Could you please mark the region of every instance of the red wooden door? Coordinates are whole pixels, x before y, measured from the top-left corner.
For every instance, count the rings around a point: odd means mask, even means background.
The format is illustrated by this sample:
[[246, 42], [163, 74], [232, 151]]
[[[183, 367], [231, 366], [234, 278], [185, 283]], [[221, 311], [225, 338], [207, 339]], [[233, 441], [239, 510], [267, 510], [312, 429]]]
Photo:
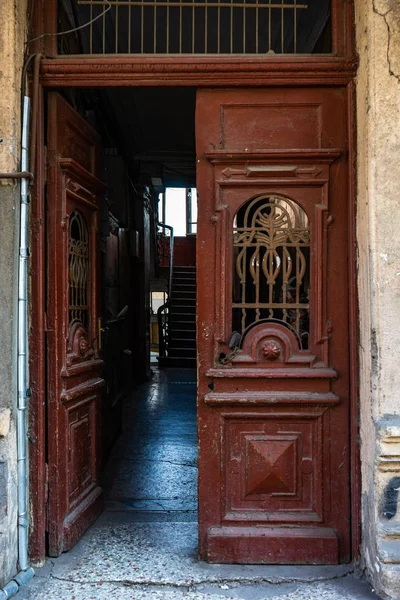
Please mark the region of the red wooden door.
[[199, 464], [199, 556], [212, 562], [253, 563], [336, 563], [350, 560], [348, 258], [347, 114], [345, 89], [198, 90], [196, 124], [199, 206], [197, 243], [199, 380], [198, 397]]
[[99, 140], [94, 130], [57, 93], [50, 93], [48, 105], [48, 163], [47, 224], [48, 304], [47, 308], [48, 388], [48, 526], [50, 556], [57, 556], [71, 547], [102, 510], [102, 491], [98, 484], [100, 413], [100, 396], [104, 382], [102, 375], [103, 363], [99, 356], [98, 335], [99, 297], [98, 267], [99, 263], [98, 222], [99, 198], [104, 191], [104, 186], [95, 176]]

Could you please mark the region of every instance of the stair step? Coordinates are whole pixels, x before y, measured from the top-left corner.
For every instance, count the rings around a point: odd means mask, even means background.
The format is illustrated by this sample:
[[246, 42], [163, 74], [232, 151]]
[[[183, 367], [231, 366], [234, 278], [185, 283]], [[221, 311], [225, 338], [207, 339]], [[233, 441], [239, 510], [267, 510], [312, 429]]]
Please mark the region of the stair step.
[[194, 308], [196, 305], [196, 297], [184, 296], [178, 296], [178, 295], [172, 297], [172, 305], [177, 305], [181, 304], [188, 305], [192, 305]]
[[196, 290], [196, 282], [191, 280], [192, 279], [179, 279], [173, 278], [172, 281], [172, 286], [175, 288], [181, 288], [185, 290]]
[[194, 312], [196, 312], [196, 300], [194, 299], [180, 298], [176, 298], [176, 299], [172, 301], [172, 306], [171, 304], [172, 309], [173, 309], [178, 306], [187, 306]]
[[177, 358], [181, 357], [190, 358], [196, 358], [196, 349], [180, 348], [173, 348], [169, 347], [168, 350], [168, 356], [171, 358]]
[[185, 331], [188, 336], [195, 336], [196, 334], [196, 324], [193, 320], [193, 322], [187, 321], [176, 321], [175, 323], [171, 323], [170, 330], [173, 331], [174, 329], [175, 324], [180, 330], [185, 327]]
[[171, 310], [171, 314], [181, 314], [185, 313], [186, 314], [190, 314], [195, 316], [196, 312], [195, 306], [189, 305], [185, 305], [181, 304], [179, 305], [172, 305]]
[[178, 322], [186, 322], [195, 323], [196, 319], [196, 314], [191, 312], [173, 311], [172, 310], [170, 317], [175, 323]]
[[184, 368], [189, 367], [196, 367], [196, 358], [181, 357], [167, 358], [159, 359], [159, 366], [164, 368], [167, 367], [180, 367]]
[[182, 328], [184, 329], [174, 327], [171, 331], [171, 339], [181, 339], [196, 340], [196, 331], [195, 327], [188, 329], [190, 328]]
[[188, 297], [192, 297], [196, 298], [196, 286], [191, 286], [189, 289], [189, 286], [177, 286], [173, 285], [172, 288], [172, 297], [182, 297], [180, 296]]
[[177, 280], [184, 282], [191, 282], [191, 283], [196, 281], [196, 272], [181, 272], [175, 273], [177, 272], [173, 271], [172, 279], [176, 281]]
[[172, 336], [169, 341], [169, 348], [183, 348], [196, 349], [196, 338], [187, 338], [183, 339], [181, 338], [177, 338]]

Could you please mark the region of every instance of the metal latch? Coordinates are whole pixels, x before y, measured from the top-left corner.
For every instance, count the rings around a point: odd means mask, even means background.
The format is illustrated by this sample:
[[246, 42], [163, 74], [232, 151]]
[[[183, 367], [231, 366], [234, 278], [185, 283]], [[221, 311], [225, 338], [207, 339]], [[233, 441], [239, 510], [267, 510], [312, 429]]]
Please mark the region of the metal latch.
[[229, 344], [230, 353], [226, 354], [224, 353], [220, 353], [219, 358], [219, 362], [224, 365], [229, 363], [233, 360], [237, 353], [240, 348], [242, 337], [240, 333], [236, 331], [234, 331], [231, 336]]

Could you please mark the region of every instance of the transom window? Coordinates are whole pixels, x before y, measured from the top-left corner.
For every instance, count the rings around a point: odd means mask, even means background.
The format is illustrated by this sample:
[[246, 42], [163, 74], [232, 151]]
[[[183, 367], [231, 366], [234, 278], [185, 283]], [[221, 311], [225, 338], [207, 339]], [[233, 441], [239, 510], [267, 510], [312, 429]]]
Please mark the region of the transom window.
[[332, 49], [331, 38], [331, 0], [59, 0], [59, 32], [91, 23], [71, 34], [59, 37], [59, 53], [64, 54], [140, 54], [245, 55], [330, 53]]

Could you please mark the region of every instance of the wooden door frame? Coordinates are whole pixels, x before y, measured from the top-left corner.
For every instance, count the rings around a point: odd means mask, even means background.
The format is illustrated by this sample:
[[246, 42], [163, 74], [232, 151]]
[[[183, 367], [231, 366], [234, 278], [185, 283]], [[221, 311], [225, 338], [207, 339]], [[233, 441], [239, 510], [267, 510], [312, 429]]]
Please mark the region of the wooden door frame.
[[[128, 87], [162, 87], [179, 86], [224, 88], [228, 87], [313, 86], [338, 86], [346, 88], [349, 144], [348, 216], [349, 222], [348, 252], [352, 259], [349, 265], [350, 397], [351, 476], [352, 540], [352, 555], [354, 561], [359, 556], [361, 531], [361, 481], [359, 443], [359, 371], [357, 347], [358, 339], [358, 310], [356, 264], [356, 142], [355, 77], [357, 69], [357, 60], [353, 52], [353, 32], [354, 28], [353, 5], [351, 1], [333, 0], [335, 7], [342, 7], [343, 15], [340, 34], [338, 23], [334, 23], [334, 36], [337, 52], [337, 56], [249, 57], [243, 56], [221, 57], [128, 57], [124, 55], [85, 57], [56, 57], [56, 37], [43, 37], [31, 47], [49, 58], [42, 59], [40, 79], [41, 86], [38, 119], [36, 164], [31, 167], [36, 176], [33, 192], [31, 233], [32, 239], [32, 301], [30, 343], [30, 367], [32, 394], [30, 412], [30, 457], [31, 509], [30, 556], [33, 563], [43, 562], [45, 555], [46, 505], [46, 411], [45, 396], [46, 384], [45, 353], [46, 303], [45, 292], [45, 207], [46, 163], [44, 131], [44, 88], [51, 89], [67, 87], [85, 88]], [[56, 22], [55, 0], [49, 10], [49, 0], [38, 0], [33, 25], [33, 36], [54, 30]]]

